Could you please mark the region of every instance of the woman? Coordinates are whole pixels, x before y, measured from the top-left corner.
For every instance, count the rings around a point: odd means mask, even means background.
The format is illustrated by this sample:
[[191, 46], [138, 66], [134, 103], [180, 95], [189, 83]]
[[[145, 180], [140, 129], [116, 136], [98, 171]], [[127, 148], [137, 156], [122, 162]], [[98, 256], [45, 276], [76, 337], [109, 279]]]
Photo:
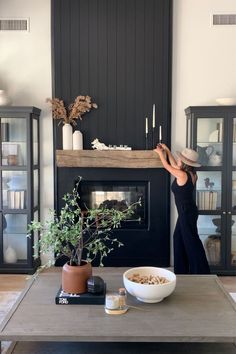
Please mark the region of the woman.
[[197, 226], [198, 210], [194, 198], [194, 190], [197, 179], [197, 175], [194, 167], [198, 167], [201, 165], [197, 162], [198, 158], [198, 153], [191, 149], [186, 148], [181, 152], [176, 152], [178, 158], [177, 162], [171, 153], [168, 147], [164, 144], [158, 144], [154, 151], [158, 154], [165, 169], [175, 177], [171, 187], [175, 197], [175, 201], [178, 213], [178, 217], [173, 237], [174, 241], [174, 272], [177, 274], [209, 274], [210, 271], [203, 246], [198, 234]]

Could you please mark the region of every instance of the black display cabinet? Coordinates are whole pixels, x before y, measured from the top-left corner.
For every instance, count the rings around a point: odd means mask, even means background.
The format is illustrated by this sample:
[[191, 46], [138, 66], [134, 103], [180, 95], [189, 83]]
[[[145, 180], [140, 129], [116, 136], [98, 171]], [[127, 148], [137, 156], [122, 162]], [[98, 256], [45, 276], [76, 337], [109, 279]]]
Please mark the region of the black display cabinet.
[[33, 220], [40, 221], [40, 188], [39, 123], [40, 109], [33, 107], [2, 106], [0, 109], [0, 141], [1, 145], [0, 154], [0, 223], [0, 273], [27, 273], [32, 274], [40, 264], [39, 252], [34, 246], [37, 242], [39, 234], [35, 233], [29, 238], [27, 235], [27, 225]]
[[236, 106], [195, 106], [186, 108], [185, 112], [187, 120], [187, 146], [197, 150], [199, 154], [199, 159], [202, 166], [198, 170], [198, 179], [196, 189], [196, 200], [199, 210], [198, 227], [199, 235], [203, 243], [212, 273], [221, 274], [232, 274], [236, 275]]

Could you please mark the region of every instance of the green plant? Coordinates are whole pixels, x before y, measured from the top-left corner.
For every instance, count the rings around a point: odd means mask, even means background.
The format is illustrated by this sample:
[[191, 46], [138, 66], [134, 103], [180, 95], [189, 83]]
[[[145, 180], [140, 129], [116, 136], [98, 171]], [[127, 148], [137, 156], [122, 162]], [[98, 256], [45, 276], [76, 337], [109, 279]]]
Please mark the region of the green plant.
[[96, 257], [99, 261], [102, 267], [103, 258], [107, 256], [114, 248], [124, 246], [117, 238], [110, 237], [112, 230], [121, 226], [121, 222], [131, 216], [134, 212], [135, 206], [140, 205], [140, 200], [132, 204], [121, 211], [114, 208], [109, 209], [105, 207], [97, 209], [91, 209], [81, 210], [79, 203], [80, 198], [78, 190], [78, 186], [81, 180], [81, 176], [72, 192], [66, 194], [63, 198], [65, 204], [57, 217], [55, 210], [50, 210], [52, 217], [43, 224], [39, 222], [32, 221], [28, 228], [28, 236], [30, 237], [32, 232], [36, 231], [40, 232], [39, 243], [35, 246], [40, 248], [40, 253], [44, 254], [53, 250], [55, 254], [55, 260], [47, 265], [50, 265], [63, 255], [68, 256], [70, 265], [81, 265], [82, 256], [91, 263]]

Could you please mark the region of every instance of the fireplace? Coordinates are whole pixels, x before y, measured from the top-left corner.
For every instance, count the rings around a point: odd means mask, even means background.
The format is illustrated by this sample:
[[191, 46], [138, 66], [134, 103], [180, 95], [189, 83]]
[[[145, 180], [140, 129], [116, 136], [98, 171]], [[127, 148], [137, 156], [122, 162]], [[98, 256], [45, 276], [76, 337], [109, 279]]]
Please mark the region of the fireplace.
[[95, 206], [99, 206], [104, 203], [111, 207], [113, 206], [120, 207], [136, 201], [141, 197], [141, 207], [137, 209], [133, 218], [122, 223], [122, 227], [113, 231], [113, 236], [118, 238], [125, 246], [111, 252], [104, 262], [104, 266], [140, 266], [144, 265], [165, 267], [169, 266], [170, 251], [169, 220], [169, 179], [167, 174], [164, 170], [159, 168], [140, 169], [130, 168], [74, 168], [76, 167], [66, 168], [61, 167], [57, 169], [57, 192], [56, 207], [60, 210], [63, 205], [62, 197], [66, 193], [70, 192], [75, 186], [78, 176], [82, 177], [79, 187], [81, 202], [81, 208]]
[[[123, 228], [132, 228], [139, 229], [148, 227], [148, 182], [144, 181], [95, 181], [84, 181], [82, 180], [79, 185], [80, 203], [81, 209], [92, 208], [105, 208], [109, 209], [113, 208], [121, 211], [127, 209], [131, 204], [136, 203], [137, 204], [134, 208], [134, 214], [123, 222], [121, 226]], [[136, 202], [140, 201], [140, 205]]]

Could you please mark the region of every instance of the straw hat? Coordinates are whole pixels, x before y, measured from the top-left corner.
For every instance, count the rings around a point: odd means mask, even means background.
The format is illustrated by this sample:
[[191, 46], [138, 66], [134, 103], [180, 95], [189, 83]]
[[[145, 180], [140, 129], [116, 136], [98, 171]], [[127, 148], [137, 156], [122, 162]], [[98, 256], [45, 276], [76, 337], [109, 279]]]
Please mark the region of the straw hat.
[[190, 166], [196, 167], [200, 167], [202, 165], [197, 162], [199, 157], [199, 154], [195, 151], [191, 149], [187, 148], [186, 148], [181, 151], [183, 152], [176, 151], [176, 155], [180, 158], [181, 161]]

